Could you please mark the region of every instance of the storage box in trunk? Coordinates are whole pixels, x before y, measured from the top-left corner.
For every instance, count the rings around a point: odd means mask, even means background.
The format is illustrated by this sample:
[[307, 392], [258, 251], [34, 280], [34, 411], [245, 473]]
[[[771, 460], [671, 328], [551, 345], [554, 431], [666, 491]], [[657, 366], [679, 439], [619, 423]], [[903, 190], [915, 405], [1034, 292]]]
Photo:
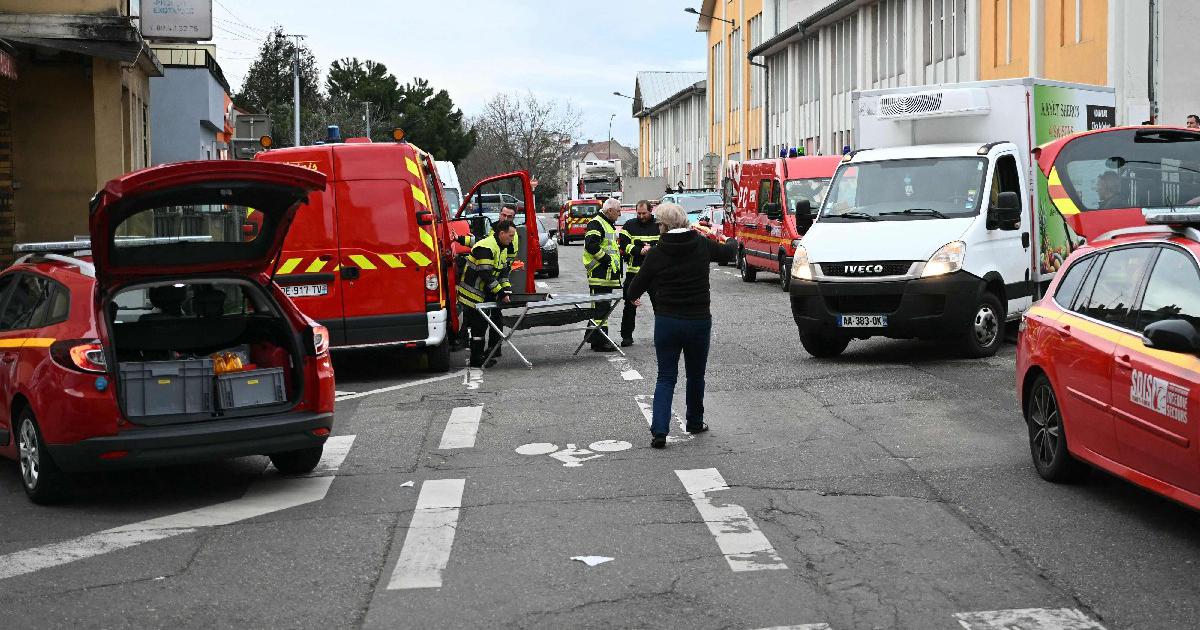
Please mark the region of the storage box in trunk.
[[146, 362], [119, 362], [120, 393], [126, 414], [131, 417], [140, 417], [208, 413], [213, 411], [213, 386], [214, 368], [212, 359], [205, 359]]
[[227, 373], [217, 376], [218, 403], [221, 409], [227, 410], [276, 404], [286, 401], [286, 391], [283, 368], [265, 368]]

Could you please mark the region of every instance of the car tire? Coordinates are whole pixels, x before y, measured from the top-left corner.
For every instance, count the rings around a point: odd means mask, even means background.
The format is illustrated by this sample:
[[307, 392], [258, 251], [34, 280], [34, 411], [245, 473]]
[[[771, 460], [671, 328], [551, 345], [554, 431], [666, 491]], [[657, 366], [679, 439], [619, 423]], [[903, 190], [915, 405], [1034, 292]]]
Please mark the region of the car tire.
[[1005, 328], [1005, 312], [1000, 300], [993, 293], [985, 291], [981, 295], [973, 311], [972, 317], [962, 335], [959, 345], [963, 355], [970, 358], [983, 358], [995, 355], [1003, 343]]
[[780, 270], [779, 275], [779, 282], [781, 290], [788, 292], [790, 288], [791, 270], [791, 265], [790, 261], [784, 252], [779, 252], [779, 266]]
[[449, 371], [451, 362], [450, 355], [449, 340], [445, 340], [436, 346], [426, 349], [427, 368], [429, 372], [438, 373], [444, 373]]
[[547, 273], [547, 278], [555, 278], [559, 277], [560, 272], [558, 268], [556, 267]]
[[324, 444], [318, 446], [273, 454], [269, 455], [271, 463], [282, 475], [298, 475], [310, 473], [316, 468], [322, 456]]
[[52, 504], [63, 500], [67, 494], [67, 477], [58, 467], [47, 450], [40, 430], [31, 408], [26, 406], [19, 415], [16, 423], [17, 431], [18, 461], [23, 487], [27, 496], [32, 502], [42, 505]]
[[1086, 466], [1069, 453], [1060, 407], [1052, 386], [1045, 374], [1039, 374], [1025, 399], [1024, 414], [1029, 432], [1031, 456], [1036, 470], [1044, 480], [1059, 483], [1075, 481], [1081, 478], [1087, 471]]
[[739, 250], [739, 268], [741, 272], [741, 278], [744, 283], [754, 283], [757, 278], [757, 269], [751, 267], [745, 255], [744, 250]]
[[810, 355], [816, 358], [832, 358], [842, 354], [850, 342], [850, 338], [845, 336], [814, 333], [800, 333], [801, 344]]

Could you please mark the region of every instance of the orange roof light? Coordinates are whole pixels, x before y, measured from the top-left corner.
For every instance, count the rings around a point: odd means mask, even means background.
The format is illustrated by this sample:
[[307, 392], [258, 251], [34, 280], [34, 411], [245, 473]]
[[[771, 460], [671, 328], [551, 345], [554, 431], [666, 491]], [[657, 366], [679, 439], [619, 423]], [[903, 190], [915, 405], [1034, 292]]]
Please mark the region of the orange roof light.
[[273, 140], [271, 136], [267, 135], [260, 136], [260, 145], [265, 149], [270, 149], [273, 145]]
[[406, 136], [406, 132], [402, 129], [397, 127], [393, 130], [392, 135], [393, 139], [397, 142], [402, 142]]

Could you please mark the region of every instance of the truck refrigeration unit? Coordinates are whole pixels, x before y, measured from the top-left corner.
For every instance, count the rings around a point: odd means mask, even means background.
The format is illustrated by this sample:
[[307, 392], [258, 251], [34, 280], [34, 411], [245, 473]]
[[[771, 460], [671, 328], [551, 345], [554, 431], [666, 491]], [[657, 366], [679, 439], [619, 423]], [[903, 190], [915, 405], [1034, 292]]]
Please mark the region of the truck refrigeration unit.
[[622, 199], [622, 163], [620, 159], [610, 160], [581, 160], [573, 164], [571, 171], [571, 177], [569, 195], [570, 200], [611, 198]]

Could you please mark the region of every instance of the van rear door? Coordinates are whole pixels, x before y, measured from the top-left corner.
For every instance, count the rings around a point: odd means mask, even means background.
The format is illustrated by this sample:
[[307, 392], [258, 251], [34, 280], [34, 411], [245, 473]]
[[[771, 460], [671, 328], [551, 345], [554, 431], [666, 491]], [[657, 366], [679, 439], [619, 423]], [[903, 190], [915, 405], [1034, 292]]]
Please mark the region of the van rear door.
[[541, 269], [540, 241], [536, 216], [536, 207], [527, 171], [519, 171], [490, 177], [476, 183], [468, 195], [456, 218], [460, 220], [471, 220], [472, 227], [471, 231], [481, 238], [492, 233], [491, 225], [498, 217], [500, 210], [504, 205], [516, 203], [517, 207], [515, 221], [519, 234], [517, 259], [512, 266], [510, 280], [515, 293], [534, 293], [534, 273]]

